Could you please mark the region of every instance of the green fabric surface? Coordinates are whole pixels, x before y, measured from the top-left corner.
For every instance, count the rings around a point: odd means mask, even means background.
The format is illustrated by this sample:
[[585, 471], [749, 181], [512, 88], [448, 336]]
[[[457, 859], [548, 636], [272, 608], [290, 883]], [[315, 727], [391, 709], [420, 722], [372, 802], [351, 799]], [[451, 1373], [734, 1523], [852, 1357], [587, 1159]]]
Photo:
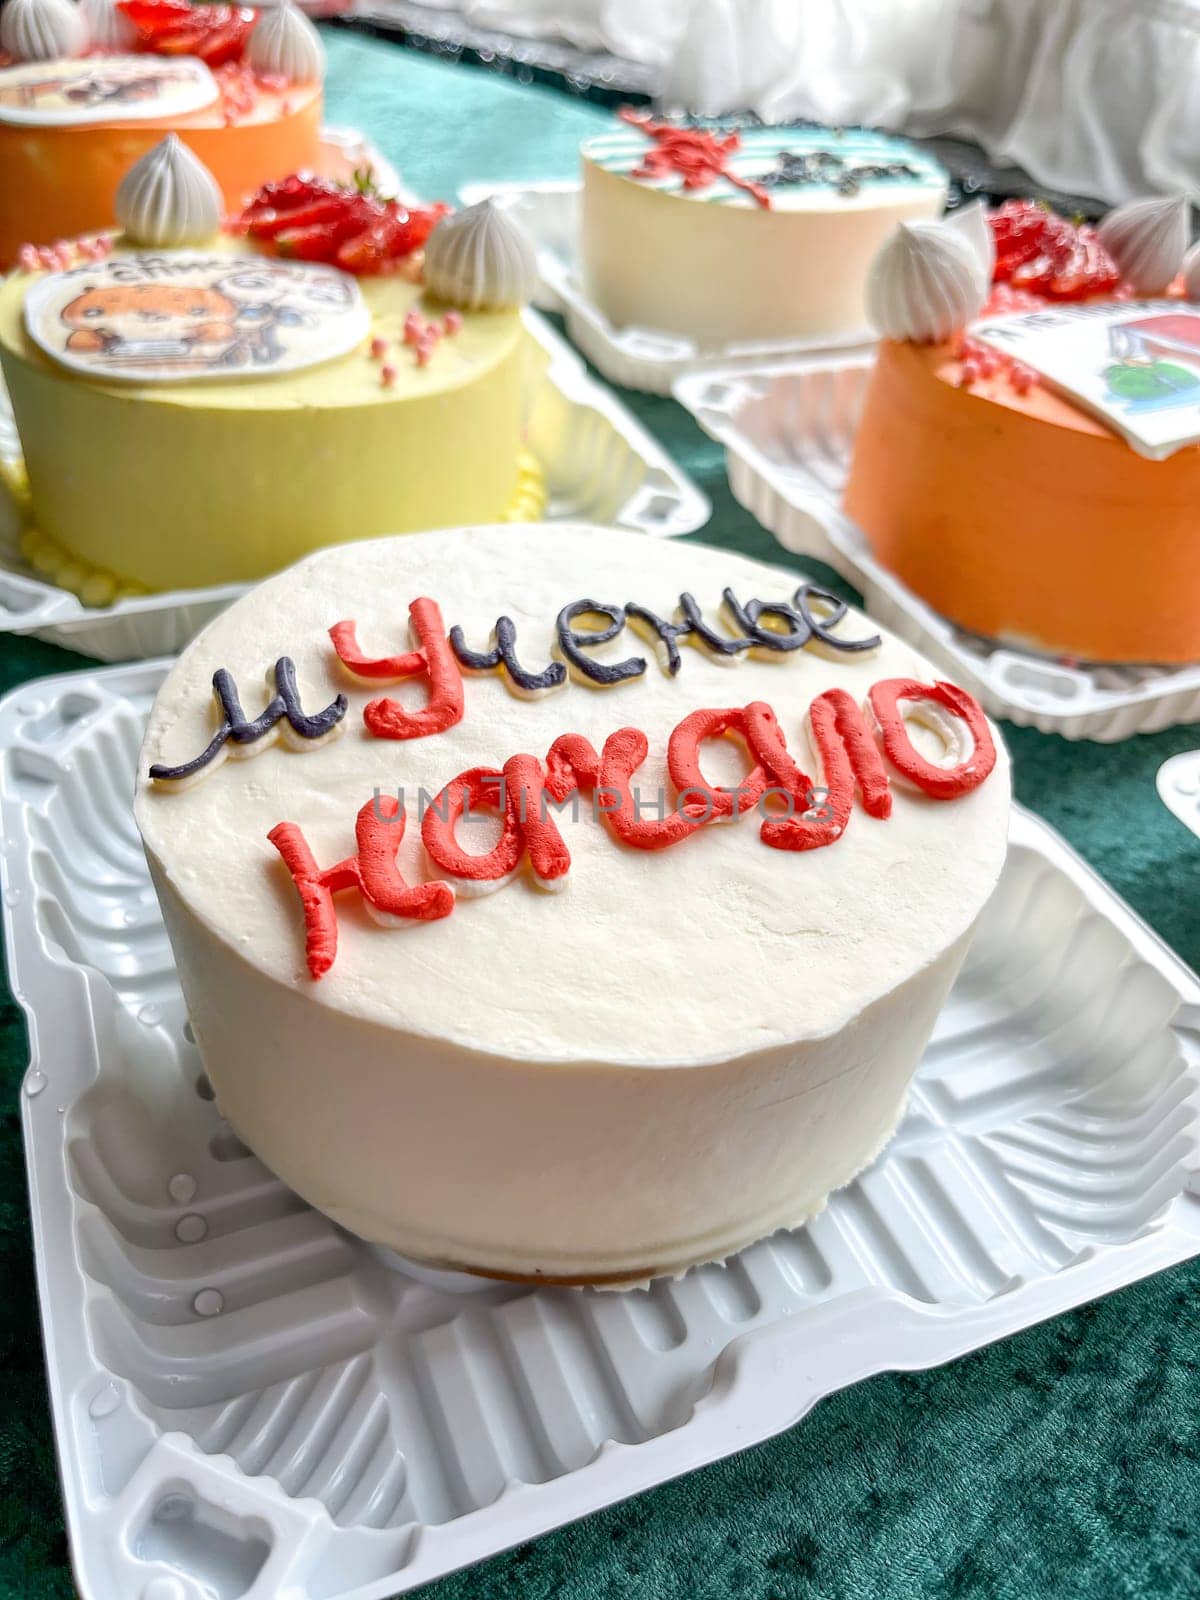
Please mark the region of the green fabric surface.
[[[876, 1378], [824, 1401], [806, 1420], [775, 1440], [451, 1578], [425, 1591], [437, 1600], [623, 1600], [642, 1595], [658, 1600], [913, 1600], [1184, 1597], [1200, 1594], [1200, 1266], [1188, 1264], [939, 1370]], [[574, 171], [576, 142], [603, 114], [551, 91], [522, 88], [477, 70], [441, 64], [339, 31], [330, 35], [329, 117], [367, 131], [419, 191], [435, 196], [475, 178], [562, 177]], [[1153, 774], [1167, 756], [1200, 745], [1200, 725], [1114, 745], [1077, 744], [1006, 726], [1020, 800], [1051, 822], [1190, 964], [1200, 963], [1196, 891], [1200, 845], [1156, 800]], [[34, 1287], [17, 1097], [28, 1049], [23, 1017], [6, 991], [0, 1006], [0, 1396], [0, 1596], [47, 1597], [72, 1594], [53, 1453]], [[700, 537], [761, 558], [797, 566], [731, 499], [720, 452], [672, 401], [626, 394], [627, 403], [714, 499], [714, 517]], [[91, 669], [82, 659], [45, 643], [0, 638], [0, 691], [45, 672]]]

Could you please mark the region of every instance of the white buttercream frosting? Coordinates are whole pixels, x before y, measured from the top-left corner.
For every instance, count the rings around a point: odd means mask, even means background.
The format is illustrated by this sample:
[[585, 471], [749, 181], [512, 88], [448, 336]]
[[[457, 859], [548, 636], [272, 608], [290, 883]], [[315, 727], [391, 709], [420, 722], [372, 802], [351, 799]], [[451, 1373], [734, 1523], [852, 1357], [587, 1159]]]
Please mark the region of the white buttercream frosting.
[[281, 76], [293, 83], [316, 83], [323, 80], [325, 69], [325, 50], [317, 30], [290, 0], [262, 12], [251, 36], [248, 51], [249, 65], [260, 74]]
[[1180, 271], [1190, 238], [1190, 202], [1186, 195], [1134, 199], [1119, 206], [1099, 224], [1099, 237], [1120, 270], [1123, 280], [1140, 295], [1157, 295], [1165, 291]]
[[84, 14], [72, 0], [8, 0], [0, 14], [0, 48], [19, 62], [72, 58], [82, 55], [89, 46], [89, 30]]
[[519, 307], [530, 299], [537, 284], [537, 265], [534, 247], [519, 223], [489, 199], [443, 219], [431, 233], [425, 247], [424, 276], [427, 287], [447, 303], [469, 310], [499, 310]]
[[[498, 671], [465, 678], [463, 719], [445, 732], [398, 742], [370, 737], [362, 711], [380, 693], [424, 705], [428, 684], [359, 683], [337, 667], [326, 629], [352, 618], [366, 652], [406, 651], [409, 601], [426, 594], [474, 650], [486, 650], [499, 615], [513, 619], [519, 659], [535, 671], [551, 659], [557, 613], [572, 600], [638, 601], [668, 619], [686, 590], [717, 628], [726, 585], [742, 600], [788, 601], [797, 577], [729, 553], [620, 531], [557, 526], [452, 530], [327, 549], [271, 580], [217, 618], [171, 668], [149, 720], [135, 805], [200, 1049], [224, 1115], [275, 1173], [348, 1227], [412, 1256], [503, 1271], [589, 1276], [679, 1269], [801, 1220], [872, 1157], [897, 1120], [911, 1072], [1005, 856], [1008, 789], [1006, 756], [974, 793], [943, 803], [894, 785], [886, 821], [856, 808], [837, 842], [797, 854], [766, 847], [755, 815], [708, 827], [667, 850], [623, 847], [587, 805], [555, 813], [572, 864], [562, 892], [546, 895], [525, 871], [496, 893], [461, 901], [439, 922], [380, 928], [354, 893], [337, 896], [337, 960], [318, 983], [305, 971], [302, 904], [266, 834], [284, 818], [297, 824], [322, 869], [353, 853], [358, 809], [401, 788], [408, 821], [395, 858], [408, 883], [439, 875], [423, 857], [419, 809], [465, 768], [498, 766], [518, 751], [542, 757], [567, 730], [599, 748], [621, 726], [643, 730], [651, 753], [635, 779], [652, 820], [670, 730], [696, 709], [769, 701], [797, 761], [821, 783], [804, 727], [812, 698], [837, 686], [860, 704], [879, 680], [940, 675], [894, 638], [861, 655], [803, 649], [768, 661], [747, 653], [731, 668], [692, 637], [673, 676], [632, 627], [588, 653], [606, 664], [643, 656], [647, 670], [610, 689], [569, 682], [538, 699], [516, 699]], [[230, 671], [251, 717], [265, 705], [264, 667], [291, 656], [303, 709], [315, 713], [342, 691], [349, 701], [342, 737], [303, 753], [280, 741], [175, 793], [147, 783], [148, 763], [186, 761], [212, 739], [212, 675]], [[747, 770], [744, 749], [714, 737], [701, 755], [706, 782], [732, 784]], [[490, 849], [491, 827], [479, 820], [458, 829], [464, 849]], [[836, 630], [855, 639], [880, 630], [854, 612]]]
[[171, 249], [210, 241], [219, 231], [223, 209], [223, 196], [212, 173], [173, 132], [139, 160], [124, 176], [115, 196], [115, 214], [127, 241], [142, 246]]
[[966, 229], [939, 222], [901, 224], [872, 261], [866, 284], [866, 308], [870, 323], [884, 338], [929, 343], [942, 341], [965, 328], [981, 311], [989, 293], [989, 275], [985, 272], [977, 243], [973, 242]]
[[116, 53], [129, 49], [136, 36], [136, 30], [131, 20], [119, 10], [114, 0], [79, 0], [79, 8], [86, 22], [90, 48]]

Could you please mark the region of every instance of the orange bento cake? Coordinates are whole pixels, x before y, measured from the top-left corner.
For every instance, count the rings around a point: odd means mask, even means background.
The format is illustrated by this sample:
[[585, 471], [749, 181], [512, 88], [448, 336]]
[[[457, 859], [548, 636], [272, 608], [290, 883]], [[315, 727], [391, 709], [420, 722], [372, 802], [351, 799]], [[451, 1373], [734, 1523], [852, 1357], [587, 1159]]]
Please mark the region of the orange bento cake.
[[874, 324], [882, 337], [866, 392], [844, 503], [880, 561], [940, 614], [968, 631], [1061, 657], [1113, 663], [1186, 663], [1200, 659], [1200, 302], [1200, 258], [1188, 254], [1189, 204], [1181, 198], [1134, 201], [1115, 210], [1096, 230], [1072, 224], [1031, 203], [1009, 202], [987, 220], [978, 208], [958, 223], [909, 227], [889, 240], [873, 266], [868, 298]]
[[316, 30], [290, 1], [263, 11], [224, 4], [192, 5], [183, 0], [9, 0], [0, 13], [0, 270], [16, 260], [21, 243], [45, 244], [112, 225], [117, 187], [126, 170], [174, 130], [215, 176], [227, 211], [234, 211], [264, 182], [319, 165], [325, 52]]

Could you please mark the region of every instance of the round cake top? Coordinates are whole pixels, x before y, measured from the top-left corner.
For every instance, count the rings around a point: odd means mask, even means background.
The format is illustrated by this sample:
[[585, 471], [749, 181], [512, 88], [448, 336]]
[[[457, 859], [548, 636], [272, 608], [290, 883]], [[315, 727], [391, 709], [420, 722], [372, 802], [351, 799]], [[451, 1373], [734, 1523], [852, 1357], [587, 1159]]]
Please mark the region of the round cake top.
[[[655, 541], [619, 530], [563, 526], [453, 530], [328, 549], [264, 583], [213, 622], [170, 670], [151, 713], [138, 775], [136, 815], [152, 863], [194, 916], [266, 981], [296, 988], [317, 1003], [407, 1034], [448, 1039], [465, 1048], [540, 1061], [685, 1066], [830, 1034], [927, 965], [968, 929], [996, 881], [1005, 853], [1010, 784], [1002, 746], [985, 778], [991, 738], [980, 714], [971, 735], [954, 707], [976, 716], [970, 697], [949, 689], [931, 717], [942, 737], [905, 722], [888, 749], [912, 751], [938, 799], [886, 768], [871, 736], [852, 752], [861, 795], [836, 819], [846, 763], [825, 713], [836, 712], [853, 748], [855, 707], [873, 703], [889, 725], [888, 681], [938, 678], [926, 662], [852, 610], [840, 618], [798, 576], [717, 549]], [[470, 815], [455, 822], [444, 791], [472, 768], [505, 775], [507, 857], [486, 786], [477, 780]], [[395, 861], [407, 885], [406, 926], [380, 925], [401, 904], [378, 889]], [[741, 815], [714, 815], [714, 788], [742, 784]], [[836, 688], [812, 716], [826, 727], [819, 766], [804, 721], [812, 701]], [[759, 799], [750, 772], [767, 747], [773, 799]], [[681, 794], [689, 736], [705, 795]], [[556, 773], [564, 782], [552, 811], [531, 796]], [[511, 668], [486, 666], [495, 645], [510, 646]], [[309, 943], [299, 894], [308, 874]], [[213, 675], [222, 670], [223, 709], [215, 709]], [[764, 843], [774, 824], [790, 842]]]
[[742, 126], [732, 119], [710, 120], [696, 126], [656, 121], [645, 114], [625, 112], [618, 126], [583, 141], [582, 158], [608, 173], [638, 181], [660, 192], [695, 201], [778, 210], [871, 208], [907, 189], [947, 191], [947, 175], [937, 162], [910, 142], [878, 131], [856, 128], [833, 129], [816, 126]]
[[[41, 371], [58, 373], [138, 401], [213, 410], [296, 411], [391, 404], [455, 389], [509, 358], [524, 335], [519, 310], [459, 312], [402, 274], [355, 279], [325, 266], [287, 261], [257, 252], [254, 240], [221, 235], [210, 244], [183, 251], [130, 250], [122, 245], [94, 260], [75, 257], [61, 274], [15, 270], [0, 286], [0, 353]], [[52, 275], [65, 289], [51, 308], [63, 357], [52, 360], [45, 339], [31, 337], [28, 315], [31, 297], [50, 293]], [[145, 365], [163, 351], [167, 378], [139, 382]], [[328, 296], [328, 284], [344, 285], [346, 306], [363, 305], [366, 314], [352, 322], [340, 300]], [[296, 362], [293, 346], [311, 347], [308, 364]], [[181, 296], [181, 286], [200, 290], [194, 303]], [[350, 321], [349, 339], [339, 328]]]

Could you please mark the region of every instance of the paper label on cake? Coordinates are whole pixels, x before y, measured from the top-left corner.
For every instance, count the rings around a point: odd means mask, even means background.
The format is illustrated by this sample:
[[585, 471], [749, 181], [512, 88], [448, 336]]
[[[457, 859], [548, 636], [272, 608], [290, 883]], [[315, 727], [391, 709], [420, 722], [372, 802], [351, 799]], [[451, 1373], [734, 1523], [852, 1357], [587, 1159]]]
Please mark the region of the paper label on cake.
[[354, 278], [324, 265], [191, 251], [109, 257], [34, 282], [25, 301], [25, 321], [30, 338], [55, 361], [96, 380], [171, 383], [265, 377], [307, 368], [350, 352], [369, 334], [370, 318]]
[[1178, 300], [1154, 300], [1057, 307], [1019, 316], [980, 322], [971, 331], [974, 336], [1033, 368], [1046, 380], [1123, 436], [1135, 451], [1151, 459], [1164, 459], [1183, 447], [1200, 442], [1200, 308]]
[[179, 117], [215, 104], [219, 87], [207, 66], [197, 58], [144, 54], [30, 62], [0, 70], [0, 123], [53, 126]]

